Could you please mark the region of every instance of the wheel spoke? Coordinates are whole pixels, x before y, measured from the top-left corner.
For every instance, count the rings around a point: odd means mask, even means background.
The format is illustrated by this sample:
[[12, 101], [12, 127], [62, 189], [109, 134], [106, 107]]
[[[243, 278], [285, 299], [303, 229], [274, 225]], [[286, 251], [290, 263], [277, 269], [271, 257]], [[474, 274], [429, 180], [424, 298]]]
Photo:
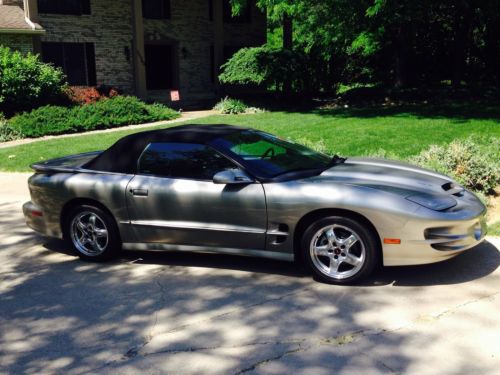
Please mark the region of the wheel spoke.
[[97, 229], [97, 228], [93, 231], [95, 231], [95, 234], [97, 238], [100, 238], [107, 237], [108, 233], [109, 232], [105, 229]]
[[316, 246], [315, 245], [314, 250], [318, 256], [329, 256], [328, 250], [330, 249], [330, 245], [323, 245], [321, 246]]
[[336, 260], [330, 258], [330, 262], [329, 271], [330, 274], [337, 274], [339, 271], [340, 262], [339, 262]]
[[347, 252], [345, 258], [343, 258], [343, 262], [344, 262], [351, 265], [356, 267], [357, 266], [361, 264], [362, 262], [361, 258], [358, 257], [353, 254]]
[[85, 224], [81, 221], [81, 219], [76, 222], [77, 229], [78, 228], [82, 233], [86, 233], [87, 229]]
[[96, 217], [95, 215], [91, 215], [89, 218], [89, 222], [92, 227], [95, 228], [96, 224]]
[[345, 250], [347, 251], [358, 241], [357, 237], [352, 234], [350, 236], [344, 239], [340, 240], [340, 245], [341, 245], [345, 246]]
[[326, 236], [331, 247], [332, 246], [339, 241], [339, 240], [335, 234], [334, 231], [334, 227], [330, 227], [325, 233]]

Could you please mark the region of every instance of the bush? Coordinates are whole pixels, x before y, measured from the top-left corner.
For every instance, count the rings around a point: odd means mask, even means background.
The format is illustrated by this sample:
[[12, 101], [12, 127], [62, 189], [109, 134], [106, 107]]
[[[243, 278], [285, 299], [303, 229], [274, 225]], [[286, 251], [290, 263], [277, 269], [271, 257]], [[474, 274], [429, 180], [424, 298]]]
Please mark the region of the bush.
[[126, 125], [173, 119], [179, 116], [178, 112], [159, 104], [149, 105], [134, 97], [117, 96], [113, 98], [105, 99], [87, 105], [70, 107], [50, 106], [41, 107], [28, 113], [24, 113], [9, 120], [9, 126], [24, 137], [40, 137], [46, 135], [53, 135], [110, 128]]
[[14, 140], [22, 138], [20, 134], [16, 131], [10, 127], [8, 125], [2, 113], [0, 113], [0, 142], [5, 142]]
[[229, 84], [252, 85], [263, 85], [276, 90], [283, 90], [285, 82], [290, 82], [294, 90], [299, 92], [303, 91], [310, 86], [312, 77], [309, 74], [310, 70], [308, 66], [307, 57], [301, 52], [271, 47], [265, 45], [260, 47], [246, 48], [241, 49], [237, 52], [221, 67], [222, 72], [219, 76], [219, 80], [223, 83]]
[[245, 113], [248, 108], [246, 104], [239, 100], [226, 97], [220, 101], [215, 105], [214, 110], [216, 110], [223, 114], [238, 114]]
[[100, 100], [107, 98], [111, 98], [119, 95], [119, 90], [114, 88], [102, 85], [103, 86], [93, 87], [73, 86], [68, 88], [65, 92], [69, 101], [75, 104], [82, 105], [94, 103]]
[[62, 94], [66, 87], [65, 78], [62, 70], [41, 62], [37, 56], [30, 54], [24, 55], [17, 51], [12, 51], [6, 47], [0, 46], [0, 110], [8, 114], [13, 114], [25, 110], [29, 110], [45, 104], [56, 102], [62, 98]]
[[423, 167], [431, 169], [444, 174], [449, 175], [467, 188], [485, 194], [492, 194], [496, 186], [500, 185], [500, 139], [496, 138], [491, 138], [488, 150], [481, 149], [471, 136], [465, 140], [456, 140], [445, 146], [440, 146], [434, 145], [419, 155], [411, 159], [410, 161]]

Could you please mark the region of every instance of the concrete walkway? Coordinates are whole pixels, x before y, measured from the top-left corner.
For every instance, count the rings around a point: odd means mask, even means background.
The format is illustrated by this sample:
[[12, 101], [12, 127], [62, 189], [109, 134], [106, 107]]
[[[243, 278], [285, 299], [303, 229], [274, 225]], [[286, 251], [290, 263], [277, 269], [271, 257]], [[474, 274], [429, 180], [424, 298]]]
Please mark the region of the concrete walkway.
[[77, 259], [62, 242], [37, 236], [25, 227], [20, 210], [22, 202], [28, 199], [26, 183], [27, 174], [0, 174], [0, 374], [37, 373], [92, 374], [98, 373], [267, 374], [498, 374], [500, 366], [500, 270], [499, 239], [490, 238], [481, 245], [452, 260], [435, 265], [387, 268], [361, 285], [344, 287], [321, 284], [304, 275], [292, 264], [275, 261], [219, 255], [197, 254], [127, 252], [121, 259], [105, 264], [86, 263]]
[[67, 134], [56, 136], [48, 136], [37, 138], [29, 138], [0, 143], [0, 149], [20, 145], [52, 139], [75, 137], [86, 135], [121, 131], [129, 129], [140, 129], [154, 126], [163, 125], [187, 121], [201, 118], [213, 115], [219, 114], [218, 112], [211, 110], [206, 110], [202, 111], [192, 111], [182, 112], [181, 117], [173, 120], [156, 122], [137, 125], [124, 126], [110, 129], [92, 131], [81, 133], [71, 134]]

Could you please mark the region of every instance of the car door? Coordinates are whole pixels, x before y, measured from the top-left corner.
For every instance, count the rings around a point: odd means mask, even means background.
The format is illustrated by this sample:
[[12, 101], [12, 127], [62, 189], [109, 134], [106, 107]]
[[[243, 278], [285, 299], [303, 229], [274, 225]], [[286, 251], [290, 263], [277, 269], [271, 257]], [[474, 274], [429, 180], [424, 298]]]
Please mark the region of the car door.
[[138, 173], [127, 186], [127, 203], [131, 228], [137, 242], [152, 244], [188, 245], [200, 247], [217, 247], [247, 249], [263, 249], [265, 245], [265, 238], [267, 219], [265, 197], [262, 185], [258, 182], [241, 185], [231, 185], [215, 184], [212, 179], [214, 174], [226, 169], [236, 168], [232, 162], [209, 146], [199, 144], [177, 143], [152, 143], [147, 146], [138, 162]]

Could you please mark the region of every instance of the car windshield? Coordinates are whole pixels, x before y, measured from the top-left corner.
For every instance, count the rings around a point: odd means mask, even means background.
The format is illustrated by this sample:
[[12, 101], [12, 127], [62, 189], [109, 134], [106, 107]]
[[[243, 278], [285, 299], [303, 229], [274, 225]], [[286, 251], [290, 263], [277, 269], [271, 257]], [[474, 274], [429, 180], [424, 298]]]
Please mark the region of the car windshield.
[[286, 141], [270, 134], [256, 131], [249, 130], [234, 133], [215, 140], [214, 145], [227, 151], [242, 160], [250, 172], [259, 177], [268, 178], [272, 178], [289, 173], [307, 171], [316, 171], [320, 172], [329, 167], [332, 159], [328, 156], [310, 149], [301, 145]]

